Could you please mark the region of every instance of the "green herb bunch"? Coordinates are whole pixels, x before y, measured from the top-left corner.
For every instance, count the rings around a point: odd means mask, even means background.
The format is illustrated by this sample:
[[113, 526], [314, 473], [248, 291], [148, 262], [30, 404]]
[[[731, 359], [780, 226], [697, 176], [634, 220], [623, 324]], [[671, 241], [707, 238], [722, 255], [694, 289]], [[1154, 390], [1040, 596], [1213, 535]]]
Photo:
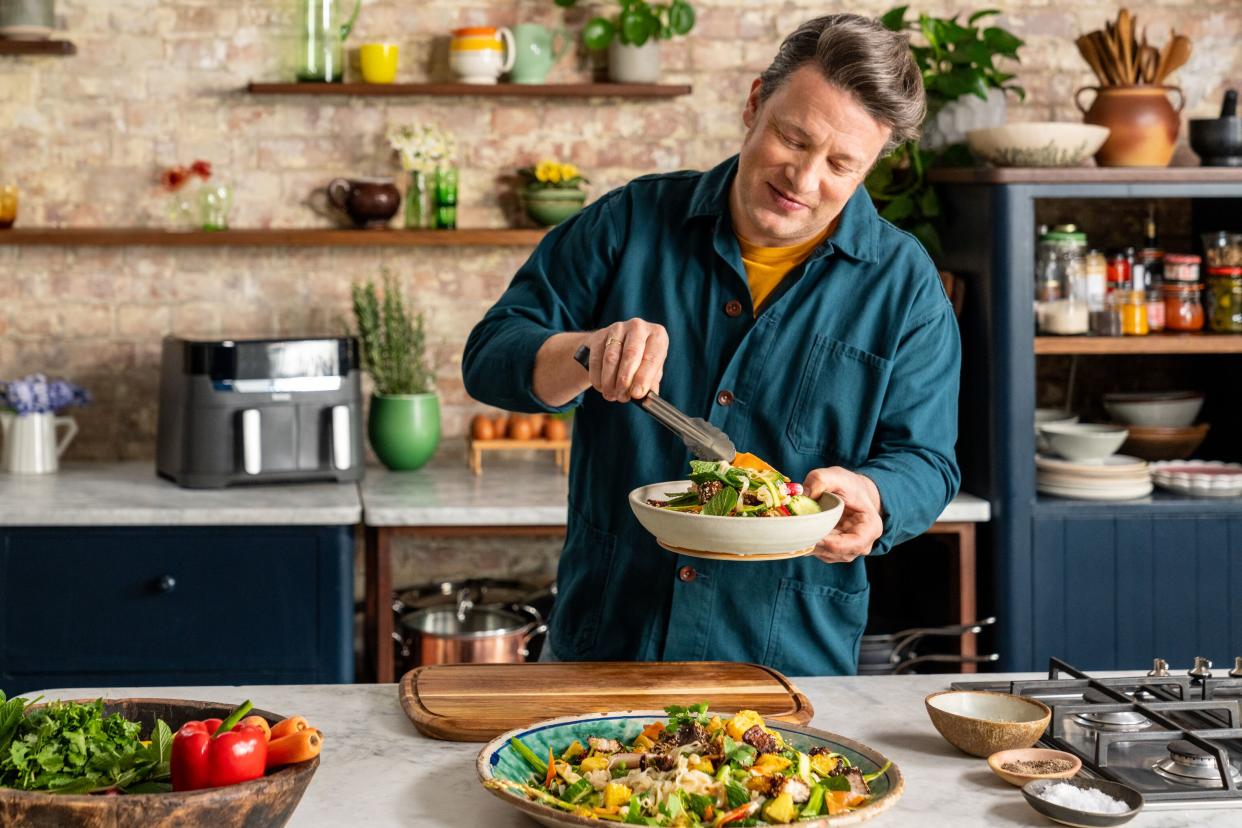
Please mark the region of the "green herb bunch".
[[[620, 11], [612, 18], [597, 16], [588, 21], [583, 30], [583, 42], [589, 49], [596, 50], [607, 48], [615, 36], [624, 45], [642, 46], [652, 37], [666, 40], [687, 34], [695, 25], [696, 13], [687, 0], [672, 0], [668, 3], [652, 3], [645, 0], [618, 0]], [[557, 5], [568, 8], [576, 5], [579, 0], [555, 0]]]
[[434, 389], [434, 375], [427, 359], [425, 321], [422, 313], [407, 312], [404, 296], [394, 275], [386, 270], [383, 275], [384, 295], [382, 301], [378, 296], [374, 282], [356, 283], [352, 286], [353, 309], [362, 351], [363, 366], [373, 380], [375, 392], [384, 395], [406, 395], [428, 393]]
[[169, 792], [172, 731], [164, 721], [157, 721], [148, 746], [141, 743], [141, 725], [116, 714], [104, 717], [102, 699], [89, 703], [53, 702], [26, 715], [27, 700], [23, 698], [8, 699], [0, 691], [0, 786], [25, 790], [43, 790], [55, 793], [87, 793], [115, 788], [131, 793]]
[[[1001, 14], [997, 9], [985, 9], [972, 13], [963, 24], [956, 15], [945, 19], [923, 14], [907, 20], [908, 6], [899, 6], [885, 13], [879, 20], [888, 30], [912, 32], [920, 42], [911, 42], [911, 52], [921, 72], [928, 102], [928, 122], [948, 103], [972, 94], [986, 101], [990, 88], [1002, 89], [1024, 99], [1025, 90], [1010, 82], [1016, 76], [997, 67], [997, 59], [1019, 60], [1018, 51], [1024, 41], [1000, 27], [984, 25], [988, 18]], [[865, 184], [882, 217], [917, 236], [933, 257], [939, 257], [942, 248], [933, 222], [940, 216], [938, 197], [926, 177], [931, 166], [969, 164], [971, 156], [964, 145], [958, 144], [933, 153], [909, 141], [882, 159], [868, 177]]]

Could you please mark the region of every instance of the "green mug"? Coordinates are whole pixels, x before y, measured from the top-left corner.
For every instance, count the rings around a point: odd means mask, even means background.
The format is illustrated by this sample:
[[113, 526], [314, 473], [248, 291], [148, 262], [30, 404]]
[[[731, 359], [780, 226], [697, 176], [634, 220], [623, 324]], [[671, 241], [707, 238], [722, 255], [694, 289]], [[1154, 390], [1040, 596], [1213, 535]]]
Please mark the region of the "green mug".
[[522, 23], [511, 27], [515, 45], [515, 61], [509, 75], [510, 82], [524, 84], [543, 84], [551, 68], [564, 54], [572, 41], [568, 31], [559, 28], [552, 30], [540, 24]]

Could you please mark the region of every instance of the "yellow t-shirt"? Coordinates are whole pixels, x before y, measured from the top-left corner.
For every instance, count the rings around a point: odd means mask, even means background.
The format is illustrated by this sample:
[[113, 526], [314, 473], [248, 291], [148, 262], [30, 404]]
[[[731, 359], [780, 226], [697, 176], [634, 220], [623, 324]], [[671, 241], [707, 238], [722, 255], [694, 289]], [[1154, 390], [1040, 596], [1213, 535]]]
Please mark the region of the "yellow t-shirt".
[[756, 311], [790, 271], [803, 261], [828, 235], [831, 226], [815, 237], [798, 245], [787, 247], [764, 247], [753, 244], [738, 236], [738, 240], [754, 307]]

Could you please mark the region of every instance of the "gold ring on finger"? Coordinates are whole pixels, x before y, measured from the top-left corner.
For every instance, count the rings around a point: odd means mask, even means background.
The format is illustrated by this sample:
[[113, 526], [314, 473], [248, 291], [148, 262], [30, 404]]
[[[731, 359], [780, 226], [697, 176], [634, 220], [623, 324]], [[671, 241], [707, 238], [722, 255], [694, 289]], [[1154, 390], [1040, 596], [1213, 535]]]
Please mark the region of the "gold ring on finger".
[[622, 340], [618, 338], [609, 336], [605, 341], [605, 348], [609, 347], [614, 344], [621, 344]]

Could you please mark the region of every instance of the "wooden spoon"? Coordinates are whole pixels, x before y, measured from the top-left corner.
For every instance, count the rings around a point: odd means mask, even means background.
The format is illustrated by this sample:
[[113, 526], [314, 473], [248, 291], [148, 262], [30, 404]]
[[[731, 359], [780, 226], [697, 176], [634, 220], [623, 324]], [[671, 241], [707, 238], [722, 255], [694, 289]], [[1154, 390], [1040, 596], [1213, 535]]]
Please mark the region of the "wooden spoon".
[[1135, 64], [1133, 52], [1133, 34], [1131, 12], [1123, 7], [1118, 13], [1116, 28], [1116, 36], [1119, 43], [1119, 47], [1121, 62], [1122, 75], [1126, 84], [1134, 83], [1135, 73]]
[[1111, 84], [1102, 63], [1101, 58], [1096, 49], [1095, 42], [1087, 35], [1079, 36], [1075, 41], [1081, 55], [1091, 68], [1100, 84], [1104, 87]]
[[1108, 36], [1098, 31], [1092, 34], [1096, 35], [1097, 48], [1102, 50], [1102, 55], [1105, 59], [1105, 63], [1112, 78], [1111, 85], [1120, 85], [1124, 83], [1122, 79], [1122, 62], [1115, 41]]
[[1156, 83], [1162, 84], [1167, 77], [1179, 68], [1187, 63], [1191, 55], [1192, 47], [1190, 40], [1183, 35], [1177, 34], [1172, 39], [1167, 46], [1168, 54], [1159, 71]]

